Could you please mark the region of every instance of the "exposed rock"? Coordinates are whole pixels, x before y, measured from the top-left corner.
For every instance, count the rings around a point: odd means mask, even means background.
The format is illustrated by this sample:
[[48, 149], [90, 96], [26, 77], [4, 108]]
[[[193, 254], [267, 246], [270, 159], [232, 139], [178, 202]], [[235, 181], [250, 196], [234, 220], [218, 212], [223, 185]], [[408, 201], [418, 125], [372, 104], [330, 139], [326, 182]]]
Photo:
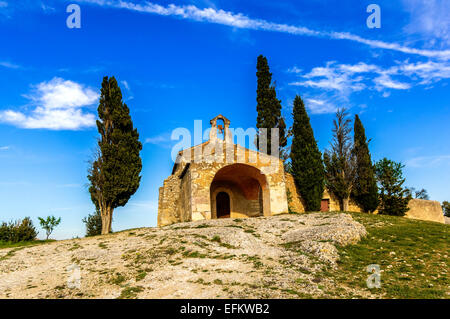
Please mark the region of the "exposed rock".
[[[304, 296], [315, 297], [326, 296], [326, 288], [338, 284], [328, 277], [317, 278], [323, 269], [334, 266], [338, 258], [336, 246], [356, 243], [366, 232], [363, 226], [352, 219], [350, 215], [334, 213], [314, 213], [299, 215], [285, 215], [240, 219], [223, 219], [181, 223], [159, 228], [146, 228], [129, 230], [105, 236], [59, 241], [42, 245], [17, 249], [0, 249], [0, 298], [184, 298], [296, 298]], [[371, 293], [351, 289], [361, 296], [366, 296]], [[80, 275], [78, 287], [76, 279], [76, 270]]]

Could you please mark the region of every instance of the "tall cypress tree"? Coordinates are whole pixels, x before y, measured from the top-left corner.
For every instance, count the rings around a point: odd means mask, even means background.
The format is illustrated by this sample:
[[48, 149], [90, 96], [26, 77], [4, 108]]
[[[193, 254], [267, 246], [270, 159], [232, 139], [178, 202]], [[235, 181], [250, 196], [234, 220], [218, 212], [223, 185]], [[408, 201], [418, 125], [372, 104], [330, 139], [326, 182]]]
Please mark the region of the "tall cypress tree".
[[308, 116], [303, 102], [300, 96], [297, 95], [294, 100], [293, 111], [292, 143], [290, 156], [291, 160], [291, 171], [299, 191], [306, 205], [306, 211], [320, 211], [322, 198], [324, 189], [324, 181], [325, 175], [321, 152], [318, 148]]
[[102, 220], [102, 234], [110, 233], [113, 212], [115, 208], [125, 205], [129, 199], [138, 189], [141, 177], [142, 164], [140, 154], [142, 147], [137, 130], [133, 125], [128, 106], [123, 103], [121, 91], [115, 78], [104, 77], [102, 84], [98, 115], [97, 126], [100, 136], [98, 143], [98, 154], [89, 171], [88, 178], [91, 184], [89, 189], [93, 203], [100, 212]]
[[352, 194], [355, 200], [362, 209], [366, 212], [372, 212], [376, 210], [379, 204], [378, 190], [374, 166], [373, 166], [368, 146], [368, 142], [366, 139], [364, 126], [356, 113], [354, 124], [354, 147], [353, 151], [356, 158], [356, 176], [355, 183]]
[[286, 134], [286, 126], [283, 118], [281, 115], [281, 101], [277, 99], [275, 87], [272, 83], [272, 74], [269, 69], [267, 58], [261, 55], [257, 59], [257, 122], [256, 127], [258, 128], [257, 139], [257, 147], [259, 150], [259, 139], [260, 133], [259, 129], [263, 128], [267, 128], [267, 154], [272, 154], [271, 145], [271, 128], [279, 128], [279, 146], [280, 154], [283, 154], [283, 148], [287, 145]]

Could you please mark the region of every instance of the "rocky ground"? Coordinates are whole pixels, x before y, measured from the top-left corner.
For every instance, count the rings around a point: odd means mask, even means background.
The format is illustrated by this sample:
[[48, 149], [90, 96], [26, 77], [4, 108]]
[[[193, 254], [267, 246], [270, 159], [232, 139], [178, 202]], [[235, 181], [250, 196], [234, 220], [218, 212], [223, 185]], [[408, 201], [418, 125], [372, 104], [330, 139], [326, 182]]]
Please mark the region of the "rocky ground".
[[[129, 230], [104, 236], [60, 241], [29, 247], [0, 249], [0, 298], [291, 298], [314, 297], [340, 297], [327, 294], [328, 289], [339, 284], [323, 274], [322, 270], [335, 267], [338, 257], [336, 246], [354, 243], [367, 234], [365, 228], [348, 214], [335, 214], [313, 213], [301, 215], [286, 215], [259, 218], [210, 220], [177, 224], [161, 228], [146, 228]], [[354, 295], [370, 297], [369, 292], [350, 287], [343, 287], [349, 295]]]

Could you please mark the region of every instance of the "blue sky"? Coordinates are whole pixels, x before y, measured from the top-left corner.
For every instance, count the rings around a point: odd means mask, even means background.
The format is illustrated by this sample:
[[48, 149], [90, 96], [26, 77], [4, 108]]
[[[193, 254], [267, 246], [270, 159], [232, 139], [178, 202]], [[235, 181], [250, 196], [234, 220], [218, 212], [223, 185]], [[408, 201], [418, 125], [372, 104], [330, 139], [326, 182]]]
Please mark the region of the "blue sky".
[[[408, 186], [426, 188], [433, 200], [450, 200], [448, 184], [450, 177], [450, 96], [449, 92], [450, 66], [450, 2], [444, 0], [364, 1], [233, 1], [180, 1], [94, 0], [76, 1], [0, 0], [0, 221], [31, 216], [37, 224], [37, 217], [52, 214], [63, 218], [53, 238], [68, 238], [85, 235], [82, 218], [94, 210], [87, 189], [86, 171], [96, 143], [95, 115], [102, 76], [114, 75], [119, 82], [144, 146], [142, 152], [143, 166], [141, 187], [125, 207], [115, 210], [113, 230], [156, 225], [158, 189], [171, 170], [171, 147], [177, 142], [169, 140], [172, 130], [180, 126], [193, 130], [195, 119], [204, 120], [204, 130], [212, 117], [220, 113], [231, 119], [231, 127], [254, 128], [256, 120], [256, 58], [261, 53], [268, 58], [287, 122], [291, 124], [292, 101], [296, 94], [301, 94], [309, 111], [316, 138], [322, 151], [329, 145], [333, 115], [337, 107], [347, 107], [352, 114], [359, 114], [365, 127], [374, 161], [386, 156], [404, 163]], [[366, 6], [375, 2], [381, 7], [381, 29], [368, 29]], [[81, 12], [81, 29], [68, 29], [66, 7], [72, 3], [80, 4]]]

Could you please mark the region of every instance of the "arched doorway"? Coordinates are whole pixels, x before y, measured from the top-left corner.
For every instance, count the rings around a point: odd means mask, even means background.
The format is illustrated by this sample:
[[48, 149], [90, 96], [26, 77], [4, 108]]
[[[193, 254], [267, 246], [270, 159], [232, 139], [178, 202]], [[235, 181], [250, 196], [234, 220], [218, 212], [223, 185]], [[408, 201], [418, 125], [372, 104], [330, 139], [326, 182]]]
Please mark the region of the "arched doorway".
[[266, 177], [259, 169], [250, 165], [238, 163], [225, 166], [217, 171], [210, 186], [211, 214], [211, 218], [224, 218], [224, 216], [235, 218], [265, 216], [270, 216], [270, 197]]
[[229, 218], [230, 216], [230, 199], [229, 195], [225, 192], [219, 192], [216, 196], [216, 206], [217, 218]]

